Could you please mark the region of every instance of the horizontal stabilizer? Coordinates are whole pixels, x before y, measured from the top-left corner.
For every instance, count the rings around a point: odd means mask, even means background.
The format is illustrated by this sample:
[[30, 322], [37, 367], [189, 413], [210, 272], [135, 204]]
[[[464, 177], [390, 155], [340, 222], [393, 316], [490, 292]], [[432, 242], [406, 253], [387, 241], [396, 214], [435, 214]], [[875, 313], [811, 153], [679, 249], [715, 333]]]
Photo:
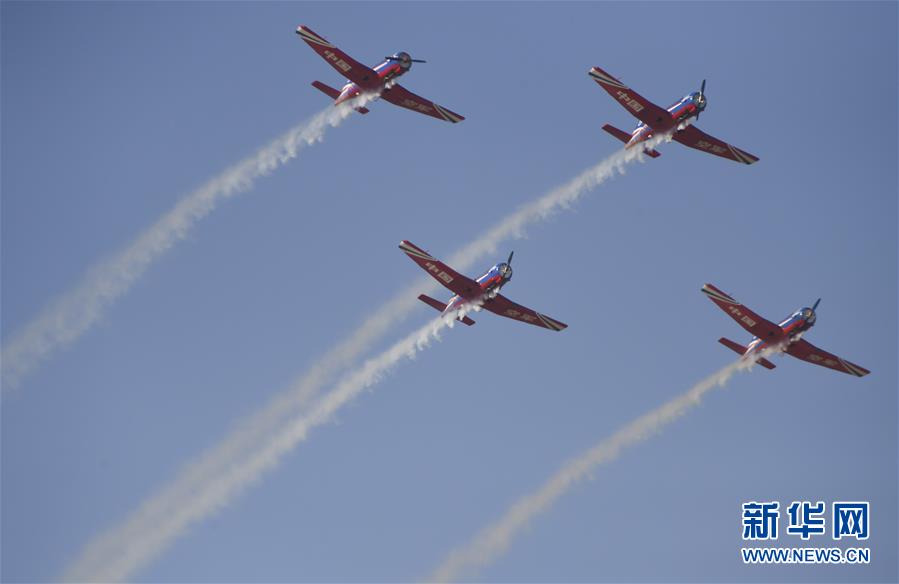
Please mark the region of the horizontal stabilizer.
[[340, 93], [338, 90], [323, 83], [319, 81], [313, 81], [311, 85], [331, 98], [335, 100], [339, 97]]
[[773, 369], [777, 366], [765, 358], [761, 358], [756, 361], [758, 364], [770, 370], [771, 369]]
[[744, 355], [747, 349], [747, 347], [741, 345], [733, 341], [723, 337], [718, 340], [718, 342], [740, 355]]
[[[332, 99], [336, 100], [340, 96], [340, 92], [336, 89], [325, 84], [319, 81], [312, 82], [312, 86], [319, 90], [330, 97]], [[361, 114], [365, 114], [370, 113], [368, 109], [364, 107], [356, 107], [355, 110]]]
[[615, 127], [610, 124], [606, 124], [601, 128], [617, 139], [625, 144], [629, 142], [631, 135]]
[[[446, 304], [439, 301], [426, 295], [422, 294], [418, 296], [418, 299], [427, 304], [438, 311], [442, 313], [446, 308]], [[456, 319], [469, 326], [470, 326], [476, 323], [473, 320], [467, 316], [465, 316]]]
[[[731, 340], [721, 337], [718, 342], [742, 356], [747, 352], [747, 348]], [[768, 360], [764, 358], [762, 358], [755, 361], [760, 365], [768, 369], [774, 369], [776, 366]]]
[[438, 311], [443, 312], [446, 307], [446, 304], [439, 301], [426, 295], [422, 294], [418, 296], [418, 299], [432, 307]]
[[[631, 135], [609, 124], [605, 124], [602, 129], [623, 143], [628, 144], [631, 138]], [[653, 149], [647, 149], [643, 152], [654, 159], [661, 155], [659, 152]]]

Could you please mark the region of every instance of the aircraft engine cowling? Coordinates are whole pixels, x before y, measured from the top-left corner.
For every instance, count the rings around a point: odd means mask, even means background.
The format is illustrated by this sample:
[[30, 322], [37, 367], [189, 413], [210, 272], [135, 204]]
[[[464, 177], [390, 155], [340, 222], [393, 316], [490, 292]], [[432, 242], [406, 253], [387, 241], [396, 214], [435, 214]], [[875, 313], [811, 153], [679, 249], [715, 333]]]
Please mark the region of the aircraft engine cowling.
[[412, 59], [408, 52], [400, 51], [402, 52], [395, 53], [391, 58], [395, 59], [399, 64], [402, 69], [407, 70], [411, 69], [412, 63]]

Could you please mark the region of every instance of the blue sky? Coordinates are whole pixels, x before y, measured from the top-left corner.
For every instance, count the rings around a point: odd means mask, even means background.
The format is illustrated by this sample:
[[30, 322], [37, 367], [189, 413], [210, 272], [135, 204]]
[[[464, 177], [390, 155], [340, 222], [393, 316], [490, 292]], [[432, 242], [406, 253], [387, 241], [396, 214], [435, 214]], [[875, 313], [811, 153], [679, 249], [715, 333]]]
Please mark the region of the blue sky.
[[[560, 335], [481, 314], [476, 327], [448, 331], [442, 342], [396, 370], [298, 448], [277, 471], [185, 537], [137, 576], [142, 581], [283, 581], [412, 580], [424, 576], [454, 549], [572, 457], [733, 359], [716, 338], [748, 339], [698, 288], [710, 281], [774, 321], [823, 296], [810, 342], [873, 370], [862, 380], [783, 358], [776, 369], [739, 376], [694, 411], [574, 489], [479, 577], [489, 581], [721, 580], [880, 581], [897, 579], [897, 7], [895, 3], [428, 3], [228, 3], [2, 3], [2, 217], [2, 338], [4, 343], [95, 263], [119, 248], [199, 184], [328, 104], [309, 82], [340, 83], [339, 76], [292, 33], [301, 22], [369, 65], [400, 49], [427, 60], [404, 77], [404, 86], [468, 117], [454, 126], [377, 102], [239, 198], [226, 202], [150, 270], [82, 339], [55, 354], [2, 402], [2, 577], [5, 582], [55, 579], [89, 539], [119, 520], [357, 327], [368, 313], [421, 276], [395, 245], [405, 238], [445, 258], [501, 218], [615, 151], [620, 145], [599, 129], [606, 121], [630, 130], [634, 121], [585, 74], [596, 64], [664, 107], [709, 80], [700, 128], [762, 158], [750, 168], [669, 144], [659, 157], [600, 187], [582, 202], [513, 242], [516, 276], [504, 294], [570, 324]], [[740, 504], [746, 500], [871, 500], [871, 566], [759, 568], [740, 565]], [[380, 343], [383, 348], [434, 315], [425, 305]]]

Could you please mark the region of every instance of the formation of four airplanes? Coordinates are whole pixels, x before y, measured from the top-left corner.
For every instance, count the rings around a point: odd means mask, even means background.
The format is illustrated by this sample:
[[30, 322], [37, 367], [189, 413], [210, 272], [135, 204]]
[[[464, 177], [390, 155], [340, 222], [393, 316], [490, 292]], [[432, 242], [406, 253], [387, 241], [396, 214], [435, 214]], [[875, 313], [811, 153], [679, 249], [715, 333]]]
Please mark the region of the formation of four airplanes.
[[[698, 92], [692, 92], [666, 110], [647, 100], [598, 67], [593, 67], [588, 74], [617, 101], [639, 120], [636, 129], [629, 134], [608, 124], [603, 129], [624, 143], [626, 148], [638, 147], [654, 159], [660, 153], [642, 144], [655, 134], [671, 133], [671, 138], [689, 147], [745, 164], [753, 164], [759, 158], [707, 134], [690, 124], [706, 107], [705, 80]], [[361, 64], [309, 28], [301, 25], [295, 31], [312, 49], [348, 80], [340, 91], [316, 80], [311, 84], [334, 100], [335, 105], [354, 100], [363, 95], [375, 95], [397, 106], [453, 123], [463, 121], [464, 117], [409, 91], [397, 83], [397, 78], [409, 71], [413, 62], [423, 62], [404, 52], [395, 53], [373, 68]], [[860, 377], [869, 374], [868, 370], [816, 347], [801, 337], [815, 324], [818, 301], [811, 307], [801, 308], [779, 324], [766, 320], [711, 284], [705, 284], [701, 291], [754, 337], [747, 347], [722, 337], [719, 342], [741, 355], [769, 369], [776, 367], [761, 354], [764, 348], [776, 348], [804, 361]], [[473, 325], [474, 321], [458, 311], [468, 306], [477, 306], [502, 316], [556, 331], [566, 328], [566, 324], [511, 301], [499, 292], [512, 276], [511, 253], [506, 261], [497, 264], [476, 280], [466, 277], [408, 241], [402, 241], [398, 247], [454, 295], [447, 304], [422, 294], [418, 299], [446, 315], [454, 315], [466, 325]], [[360, 104], [354, 109], [364, 115], [370, 110]]]

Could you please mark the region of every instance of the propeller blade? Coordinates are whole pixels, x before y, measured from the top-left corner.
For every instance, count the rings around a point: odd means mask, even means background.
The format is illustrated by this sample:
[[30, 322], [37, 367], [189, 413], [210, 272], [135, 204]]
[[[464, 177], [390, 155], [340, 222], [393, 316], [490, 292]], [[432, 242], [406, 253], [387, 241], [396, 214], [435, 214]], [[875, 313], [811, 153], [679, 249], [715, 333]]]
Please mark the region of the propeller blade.
[[[395, 56], [385, 56], [384, 59], [390, 61], [398, 61], [402, 60], [399, 57]], [[413, 59], [409, 58], [410, 62], [421, 63], [426, 63], [426, 61], [421, 59]]]
[[814, 304], [812, 308], [813, 311], [816, 310], [817, 307], [821, 300], [821, 298], [819, 298]]
[[509, 255], [506, 263], [510, 265], [512, 260], [513, 254], [514, 256], [514, 251], [511, 251]]
[[[703, 79], [699, 93], [699, 98], [701, 104], [705, 101], [705, 91], [706, 81], [707, 80]], [[698, 121], [701, 111], [697, 111], [696, 116], [696, 120]]]

